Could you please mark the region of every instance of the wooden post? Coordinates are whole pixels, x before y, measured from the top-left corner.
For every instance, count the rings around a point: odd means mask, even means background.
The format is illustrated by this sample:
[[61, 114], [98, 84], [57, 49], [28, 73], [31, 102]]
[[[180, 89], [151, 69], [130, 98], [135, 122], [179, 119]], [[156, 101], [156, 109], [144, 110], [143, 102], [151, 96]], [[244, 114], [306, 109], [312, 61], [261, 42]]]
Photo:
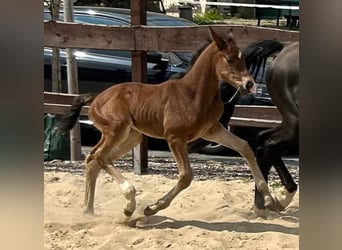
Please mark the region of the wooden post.
[[[60, 59], [60, 49], [58, 48], [52, 48], [52, 59], [51, 63], [52, 69], [51, 75], [52, 73], [52, 92], [54, 92], [58, 93], [62, 92], [61, 76]], [[50, 3], [50, 8], [52, 19], [53, 20], [55, 21], [59, 20], [59, 16], [60, 0], [51, 0]]]
[[[132, 81], [141, 82], [147, 83], [147, 55], [146, 51], [138, 51], [134, 50], [132, 53]], [[139, 174], [146, 172], [147, 168], [147, 138], [143, 135], [143, 140], [141, 144], [136, 146], [133, 150], [133, 161], [134, 173]], [[131, 25], [146, 25], [146, 15], [147, 1], [145, 0], [140, 1], [131, 1]]]
[[[79, 92], [78, 80], [77, 67], [77, 63], [75, 58], [73, 54], [73, 49], [66, 48], [67, 62], [67, 75], [68, 89], [68, 93], [73, 94], [78, 94]], [[71, 161], [81, 160], [81, 153], [80, 126], [78, 120], [74, 127], [70, 132], [70, 153]], [[72, 0], [64, 0], [64, 22], [73, 22], [73, 5]]]

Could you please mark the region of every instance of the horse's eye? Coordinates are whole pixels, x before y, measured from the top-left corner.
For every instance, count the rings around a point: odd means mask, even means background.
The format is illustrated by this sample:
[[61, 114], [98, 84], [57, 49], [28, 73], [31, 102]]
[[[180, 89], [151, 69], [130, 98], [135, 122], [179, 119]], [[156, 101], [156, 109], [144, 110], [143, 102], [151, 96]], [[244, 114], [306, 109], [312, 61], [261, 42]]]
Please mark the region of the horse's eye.
[[227, 62], [231, 64], [232, 62], [233, 64], [233, 60], [234, 61], [232, 56], [227, 56], [226, 58]]

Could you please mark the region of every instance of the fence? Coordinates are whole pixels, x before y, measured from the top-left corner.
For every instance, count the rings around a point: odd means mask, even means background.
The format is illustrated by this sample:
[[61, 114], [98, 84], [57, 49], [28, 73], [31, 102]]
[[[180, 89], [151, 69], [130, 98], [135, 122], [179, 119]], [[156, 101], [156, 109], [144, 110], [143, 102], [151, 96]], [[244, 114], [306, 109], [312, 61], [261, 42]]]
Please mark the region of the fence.
[[[202, 13], [204, 13], [206, 9], [206, 6], [214, 6], [222, 8], [229, 8], [233, 7], [238, 8], [245, 8], [255, 10], [255, 15], [246, 14], [241, 17], [248, 18], [252, 18], [255, 16], [258, 20], [257, 25], [260, 26], [261, 19], [277, 19], [277, 26], [279, 26], [279, 20], [283, 15], [287, 20], [287, 26], [299, 26], [299, 0], [256, 0], [255, 3], [246, 3], [246, 1], [234, 2], [230, 1], [208, 1], [204, 0], [196, 1], [189, 1], [185, 0], [184, 3], [194, 5], [201, 5]], [[240, 9], [240, 15], [244, 12]]]

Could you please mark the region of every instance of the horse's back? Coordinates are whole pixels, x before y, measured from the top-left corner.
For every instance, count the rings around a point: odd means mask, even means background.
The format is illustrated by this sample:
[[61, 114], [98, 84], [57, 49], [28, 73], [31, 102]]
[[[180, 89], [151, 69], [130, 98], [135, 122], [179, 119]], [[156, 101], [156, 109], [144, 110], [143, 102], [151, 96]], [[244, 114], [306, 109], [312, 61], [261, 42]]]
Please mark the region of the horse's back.
[[297, 42], [286, 45], [282, 50], [275, 58], [268, 69], [268, 71], [272, 72], [275, 71], [279, 71], [283, 73], [291, 73], [298, 74], [299, 70], [299, 44], [300, 43]]

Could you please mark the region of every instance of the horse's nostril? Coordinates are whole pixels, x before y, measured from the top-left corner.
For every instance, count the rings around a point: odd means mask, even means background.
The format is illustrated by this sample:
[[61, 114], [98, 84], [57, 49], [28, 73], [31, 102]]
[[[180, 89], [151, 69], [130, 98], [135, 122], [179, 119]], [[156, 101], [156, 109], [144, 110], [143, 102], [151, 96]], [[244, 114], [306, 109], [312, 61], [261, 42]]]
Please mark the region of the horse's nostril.
[[252, 81], [248, 81], [246, 85], [246, 89], [248, 90], [252, 88], [253, 86], [253, 82]]

